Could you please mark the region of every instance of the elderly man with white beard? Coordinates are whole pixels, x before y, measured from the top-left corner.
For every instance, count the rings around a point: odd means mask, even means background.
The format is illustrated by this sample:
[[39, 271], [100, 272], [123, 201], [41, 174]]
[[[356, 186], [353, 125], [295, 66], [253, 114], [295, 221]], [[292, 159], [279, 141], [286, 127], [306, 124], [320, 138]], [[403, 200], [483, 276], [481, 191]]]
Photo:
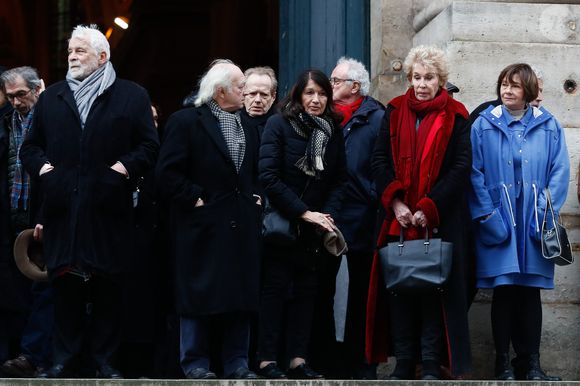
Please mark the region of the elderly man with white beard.
[[98, 378], [122, 378], [121, 373], [112, 366], [112, 360], [120, 340], [121, 291], [122, 277], [129, 269], [127, 265], [130, 245], [127, 235], [131, 235], [133, 202], [136, 181], [154, 166], [159, 144], [151, 112], [151, 104], [146, 91], [134, 83], [117, 78], [110, 60], [110, 48], [105, 36], [93, 26], [76, 26], [68, 43], [68, 58], [69, 70], [65, 80], [54, 84], [41, 94], [35, 109], [33, 124], [20, 152], [23, 165], [31, 175], [38, 176], [44, 194], [42, 212], [44, 224], [44, 256], [54, 292], [54, 310], [55, 314], [53, 366], [38, 376], [48, 378], [61, 378], [75, 375], [74, 368], [82, 348], [86, 344]]

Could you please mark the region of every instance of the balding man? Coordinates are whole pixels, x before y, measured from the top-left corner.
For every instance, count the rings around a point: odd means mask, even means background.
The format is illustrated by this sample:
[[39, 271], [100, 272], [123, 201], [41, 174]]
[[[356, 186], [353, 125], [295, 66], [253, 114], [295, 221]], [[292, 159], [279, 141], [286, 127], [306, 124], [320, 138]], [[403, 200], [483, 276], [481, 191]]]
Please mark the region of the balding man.
[[200, 81], [195, 107], [186, 108], [172, 115], [167, 124], [165, 137], [156, 171], [158, 185], [162, 195], [169, 201], [175, 259], [176, 308], [180, 318], [180, 362], [185, 375], [191, 379], [216, 379], [216, 374], [210, 370], [210, 337], [215, 330], [222, 335], [222, 355], [225, 378], [252, 379], [258, 377], [248, 369], [248, 344], [251, 312], [257, 310], [258, 300], [261, 217], [261, 200], [257, 183], [258, 140], [256, 131], [242, 126], [240, 113], [243, 103], [244, 76], [239, 67], [228, 60], [216, 60]]
[[54, 349], [53, 366], [38, 376], [52, 378], [75, 376], [73, 364], [85, 346], [100, 378], [120, 378], [121, 374], [112, 365], [113, 356], [120, 342], [120, 321], [122, 302], [122, 275], [131, 269], [127, 265], [131, 243], [128, 238], [132, 229], [133, 193], [135, 184], [154, 164], [158, 149], [158, 140], [152, 117], [149, 98], [145, 90], [134, 83], [117, 78], [110, 60], [110, 49], [106, 37], [94, 27], [76, 26], [68, 43], [68, 71], [66, 80], [55, 84], [42, 93], [35, 108], [32, 127], [20, 153], [23, 164], [30, 174], [39, 177], [43, 194], [44, 256], [54, 292]]

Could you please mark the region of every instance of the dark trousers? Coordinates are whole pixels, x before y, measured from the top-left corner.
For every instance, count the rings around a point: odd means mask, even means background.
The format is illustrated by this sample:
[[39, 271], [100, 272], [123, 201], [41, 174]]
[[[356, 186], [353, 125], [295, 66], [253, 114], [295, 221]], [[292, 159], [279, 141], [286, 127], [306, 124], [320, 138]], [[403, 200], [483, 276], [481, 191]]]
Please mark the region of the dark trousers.
[[334, 313], [334, 299], [336, 291], [336, 277], [340, 267], [341, 261], [341, 257], [333, 256], [325, 252], [321, 252], [318, 256], [317, 261], [317, 278], [318, 286], [316, 297], [312, 330], [312, 337], [310, 347], [310, 356], [312, 367], [321, 372], [328, 378], [343, 378], [343, 369], [340, 363], [341, 355], [340, 345], [336, 340], [336, 335]]
[[391, 328], [391, 338], [393, 343], [395, 356], [398, 361], [402, 359], [414, 361], [421, 360], [428, 360], [439, 361], [441, 338], [443, 334], [443, 326], [441, 295], [437, 292], [426, 294], [390, 294], [389, 299], [389, 309]]
[[74, 274], [64, 274], [53, 281], [54, 294], [54, 315], [55, 319], [54, 332], [54, 364], [69, 364], [73, 359], [77, 358], [84, 344], [88, 345], [90, 355], [93, 362], [98, 367], [104, 364], [110, 364], [120, 342], [120, 320], [122, 305], [122, 296], [121, 287], [115, 282], [105, 277], [94, 275], [88, 281]]
[[517, 355], [539, 354], [542, 323], [542, 310], [540, 292], [539, 288], [510, 285], [494, 287], [491, 312], [492, 328], [496, 353], [509, 353], [510, 340]]
[[373, 252], [364, 253], [350, 252], [347, 255], [347, 259], [349, 274], [349, 281], [348, 300], [346, 320], [344, 340], [345, 354], [347, 357], [347, 363], [354, 365], [358, 365], [366, 363], [365, 356], [365, 339], [366, 317], [366, 311], [369, 283], [373, 257]]
[[302, 250], [293, 249], [283, 252], [278, 251], [274, 252], [265, 248], [263, 255], [262, 275], [263, 279], [259, 320], [258, 361], [276, 361], [279, 353], [280, 337], [285, 329], [286, 359], [292, 359], [297, 357], [306, 358], [308, 353], [314, 305], [317, 288], [317, 279], [314, 261], [310, 260]]
[[23, 354], [36, 366], [47, 368], [52, 364], [52, 336], [54, 321], [53, 291], [51, 286], [46, 283], [35, 282], [32, 287], [33, 300], [31, 310], [21, 341], [21, 349]]
[[191, 318], [185, 317], [180, 317], [180, 361], [182, 369], [185, 375], [197, 368], [210, 369], [211, 346], [210, 336], [214, 335], [215, 330], [219, 328], [222, 338], [222, 348], [221, 352], [224, 376], [228, 376], [241, 367], [248, 368], [248, 356], [250, 325], [250, 314], [243, 312], [232, 312], [223, 314]]

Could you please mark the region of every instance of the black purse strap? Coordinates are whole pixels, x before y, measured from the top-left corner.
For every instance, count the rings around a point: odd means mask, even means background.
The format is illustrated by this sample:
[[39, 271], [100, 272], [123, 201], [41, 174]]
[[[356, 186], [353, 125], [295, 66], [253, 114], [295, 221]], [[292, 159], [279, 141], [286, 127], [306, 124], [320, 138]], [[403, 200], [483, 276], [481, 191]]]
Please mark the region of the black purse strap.
[[[559, 256], [562, 252], [562, 246], [559, 233], [557, 227], [557, 220], [553, 208], [552, 204], [551, 195], [549, 188], [545, 188], [546, 202], [546, 207], [542, 224], [541, 234], [543, 236], [545, 232], [551, 232], [550, 230], [546, 231], [548, 227], [547, 220], [548, 213], [549, 211], [552, 217], [553, 231], [556, 237], [557, 243], [560, 249]], [[545, 246], [543, 242], [541, 244], [542, 254], [544, 258], [552, 258], [555, 256], [548, 256], [545, 250]]]
[[[404, 247], [404, 233], [403, 228], [404, 227], [400, 226], [400, 237], [398, 246], [399, 248], [399, 252], [401, 255]], [[429, 235], [428, 228], [426, 225], [425, 230], [425, 235], [424, 240], [425, 252], [428, 253], [430, 243], [429, 239]]]

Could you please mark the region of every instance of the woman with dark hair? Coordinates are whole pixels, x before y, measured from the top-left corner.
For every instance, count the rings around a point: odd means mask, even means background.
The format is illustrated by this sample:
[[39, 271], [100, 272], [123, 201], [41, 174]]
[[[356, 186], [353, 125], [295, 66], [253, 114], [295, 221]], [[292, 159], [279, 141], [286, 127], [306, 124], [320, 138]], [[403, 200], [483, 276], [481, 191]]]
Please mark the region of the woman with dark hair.
[[453, 243], [453, 256], [452, 271], [444, 293], [438, 289], [396, 292], [384, 291], [379, 255], [375, 254], [371, 276], [367, 309], [367, 360], [371, 363], [385, 360], [388, 354], [396, 356], [396, 367], [390, 379], [414, 379], [416, 364], [422, 363], [422, 380], [440, 379], [440, 365], [448, 366], [452, 376], [463, 376], [471, 370], [471, 360], [467, 316], [467, 274], [468, 268], [467, 237], [468, 211], [464, 187], [469, 181], [471, 154], [468, 128], [465, 127], [467, 112], [464, 106], [449, 96], [445, 86], [448, 76], [447, 61], [443, 51], [433, 46], [419, 46], [411, 49], [403, 65], [411, 85], [405, 94], [395, 98], [388, 103], [385, 116], [387, 121], [379, 133], [373, 154], [372, 167], [377, 189], [381, 194], [382, 210], [382, 224], [377, 245], [381, 246], [398, 239], [403, 232], [405, 240], [422, 239], [426, 234]]
[[[541, 224], [546, 206], [546, 187], [550, 191], [554, 212], [559, 212], [565, 201], [569, 183], [569, 160], [563, 131], [557, 120], [546, 110], [532, 105], [539, 92], [537, 77], [529, 65], [521, 63], [508, 66], [500, 73], [497, 82], [497, 93], [502, 105], [489, 107], [481, 113], [471, 128], [473, 163], [471, 175], [472, 187], [469, 201], [472, 218], [475, 222], [477, 262], [477, 287], [493, 289], [491, 317], [496, 356], [495, 377], [500, 380], [541, 380], [554, 381], [560, 378], [546, 375], [540, 367], [539, 356], [542, 322], [540, 289], [554, 289], [554, 263], [541, 255]], [[510, 340], [517, 355], [510, 365], [509, 354]]]
[[[322, 376], [306, 365], [314, 305], [318, 287], [317, 271], [328, 255], [322, 247], [321, 234], [335, 230], [334, 220], [337, 216], [342, 196], [342, 185], [346, 179], [345, 158], [343, 136], [338, 130], [339, 117], [332, 109], [332, 89], [329, 79], [321, 71], [313, 69], [301, 73], [289, 94], [281, 103], [280, 112], [269, 119], [264, 129], [260, 150], [259, 177], [271, 206], [288, 219], [297, 223], [300, 231], [298, 239], [293, 245], [285, 246], [264, 242], [262, 273], [263, 283], [260, 312], [259, 347], [259, 374], [266, 378], [320, 379]], [[289, 370], [285, 373], [277, 366], [278, 350], [281, 333], [285, 329], [285, 356], [289, 361]]]

